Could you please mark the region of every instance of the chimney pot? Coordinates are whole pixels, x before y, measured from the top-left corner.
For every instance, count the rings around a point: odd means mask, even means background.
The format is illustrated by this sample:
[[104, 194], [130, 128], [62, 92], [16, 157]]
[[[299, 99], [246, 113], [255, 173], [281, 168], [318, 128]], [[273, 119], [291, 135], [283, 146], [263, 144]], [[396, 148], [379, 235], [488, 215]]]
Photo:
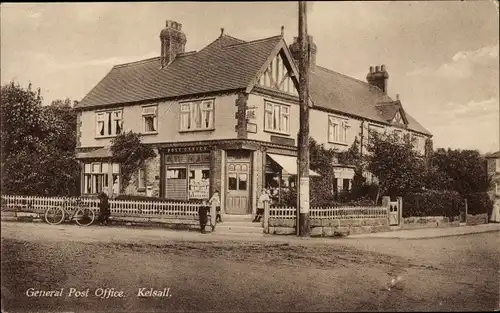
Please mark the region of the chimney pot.
[[375, 72], [377, 73], [380, 72], [380, 66], [376, 66], [375, 68]]
[[386, 71], [385, 65], [381, 65], [381, 70], [382, 72]]
[[284, 27], [282, 24], [281, 29], [281, 36], [284, 36]]
[[221, 32], [220, 36], [223, 36], [224, 34], [224, 28], [219, 29], [221, 30]]
[[370, 66], [369, 71], [371, 73], [375, 72], [374, 71], [374, 67], [372, 66]]

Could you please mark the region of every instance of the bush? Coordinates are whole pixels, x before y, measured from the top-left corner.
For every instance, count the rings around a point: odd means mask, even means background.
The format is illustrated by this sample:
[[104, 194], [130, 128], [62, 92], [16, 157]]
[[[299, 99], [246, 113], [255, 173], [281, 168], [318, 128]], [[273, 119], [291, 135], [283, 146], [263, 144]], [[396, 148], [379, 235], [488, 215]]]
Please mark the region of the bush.
[[475, 193], [471, 193], [464, 196], [467, 200], [468, 208], [468, 214], [477, 215], [475, 214], [491, 213], [493, 209], [493, 202], [489, 196], [486, 192], [479, 192]]
[[192, 203], [201, 203], [201, 200], [196, 199], [192, 200], [182, 200], [165, 198], [155, 197], [151, 197], [139, 195], [120, 195], [115, 198], [115, 200], [130, 201], [159, 202], [164, 202], [185, 203], [187, 202]]
[[407, 217], [414, 216], [418, 217], [431, 216], [442, 216], [451, 217], [460, 215], [460, 211], [463, 211], [464, 207], [464, 201], [461, 195], [455, 191], [445, 191], [425, 190], [427, 191], [415, 192], [408, 192], [403, 197], [403, 217]]

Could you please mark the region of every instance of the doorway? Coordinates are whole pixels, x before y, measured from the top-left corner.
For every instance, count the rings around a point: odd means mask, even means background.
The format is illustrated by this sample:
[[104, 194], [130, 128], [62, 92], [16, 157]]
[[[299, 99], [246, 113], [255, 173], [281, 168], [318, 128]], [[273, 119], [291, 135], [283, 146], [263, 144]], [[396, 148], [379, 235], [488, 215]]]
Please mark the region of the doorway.
[[226, 211], [229, 214], [237, 214], [242, 215], [249, 214], [250, 185], [250, 162], [246, 161], [232, 161], [227, 163], [226, 172]]

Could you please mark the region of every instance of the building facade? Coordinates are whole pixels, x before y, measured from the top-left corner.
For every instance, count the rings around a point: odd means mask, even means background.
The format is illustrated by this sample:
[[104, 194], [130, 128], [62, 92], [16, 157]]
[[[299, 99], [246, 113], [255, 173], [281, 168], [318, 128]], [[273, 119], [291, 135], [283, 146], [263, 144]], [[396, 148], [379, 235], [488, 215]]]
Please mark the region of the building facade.
[[[297, 41], [288, 47], [282, 35], [248, 42], [227, 35], [222, 31], [219, 37], [200, 51], [185, 52], [186, 36], [182, 31], [182, 24], [169, 20], [160, 34], [161, 52], [160, 57], [115, 66], [84, 98], [78, 105], [78, 157], [82, 165], [82, 194], [94, 194], [104, 190], [113, 195], [121, 193], [156, 196], [182, 200], [206, 199], [216, 190], [221, 194], [222, 206], [228, 214], [250, 214], [255, 212], [257, 197], [263, 187], [288, 188], [297, 172], [297, 136], [299, 129], [298, 72], [294, 56], [298, 56]], [[312, 49], [310, 93], [310, 136], [327, 148], [345, 152], [357, 137], [362, 143], [368, 141], [370, 129], [408, 134], [415, 139], [415, 148], [423, 153], [426, 139], [431, 137], [430, 133], [404, 111], [401, 101], [391, 99], [387, 94], [388, 74], [384, 66], [370, 67], [366, 83], [316, 65], [315, 58], [317, 48], [309, 36]], [[121, 187], [120, 164], [113, 162], [110, 148], [113, 137], [129, 131], [141, 134], [142, 142], [155, 148], [157, 157], [148, 161], [144, 168], [139, 169], [125, 189]], [[341, 189], [347, 189], [354, 173], [351, 167], [337, 164], [338, 176], [335, 185]]]

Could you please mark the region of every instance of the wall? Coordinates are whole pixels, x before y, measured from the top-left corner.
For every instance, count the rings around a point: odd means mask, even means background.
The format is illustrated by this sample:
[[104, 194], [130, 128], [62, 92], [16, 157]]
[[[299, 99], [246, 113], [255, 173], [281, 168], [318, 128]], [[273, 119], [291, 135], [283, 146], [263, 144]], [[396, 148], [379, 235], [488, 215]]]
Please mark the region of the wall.
[[[157, 134], [146, 134], [142, 136], [143, 143], [153, 143], [223, 139], [227, 139], [236, 138], [235, 126], [236, 124], [235, 114], [237, 110], [235, 103], [237, 97], [236, 93], [217, 97], [214, 104], [215, 116], [215, 129], [211, 131], [179, 132], [180, 120], [180, 106], [178, 101], [166, 101], [158, 103], [158, 117]], [[90, 147], [111, 146], [111, 138], [95, 138], [96, 126], [96, 111], [83, 111], [81, 114], [81, 125], [80, 130], [82, 135], [80, 139], [80, 147]], [[138, 133], [142, 132], [142, 105], [123, 106], [123, 126], [125, 131], [132, 131]], [[187, 99], [190, 100], [209, 99], [214, 97], [205, 97], [207, 98]]]
[[[155, 158], [147, 160], [145, 168], [146, 176], [146, 180], [145, 185], [148, 186], [148, 185], [152, 187], [152, 196], [157, 198], [160, 194], [160, 169], [161, 171], [160, 162], [160, 155], [159, 150], [155, 149], [156, 154], [157, 154]], [[132, 195], [140, 195], [145, 196], [147, 195], [146, 190], [148, 189], [138, 189], [138, 171], [132, 176], [128, 186], [127, 186], [125, 190], [125, 194]]]
[[[353, 219], [319, 220], [311, 220], [311, 236], [331, 237], [338, 236], [345, 236], [350, 234], [373, 233], [371, 232], [389, 231], [390, 229], [387, 218], [369, 218], [365, 219]], [[269, 233], [279, 235], [295, 234], [296, 230], [295, 219], [279, 219], [271, 218], [269, 221]]]

